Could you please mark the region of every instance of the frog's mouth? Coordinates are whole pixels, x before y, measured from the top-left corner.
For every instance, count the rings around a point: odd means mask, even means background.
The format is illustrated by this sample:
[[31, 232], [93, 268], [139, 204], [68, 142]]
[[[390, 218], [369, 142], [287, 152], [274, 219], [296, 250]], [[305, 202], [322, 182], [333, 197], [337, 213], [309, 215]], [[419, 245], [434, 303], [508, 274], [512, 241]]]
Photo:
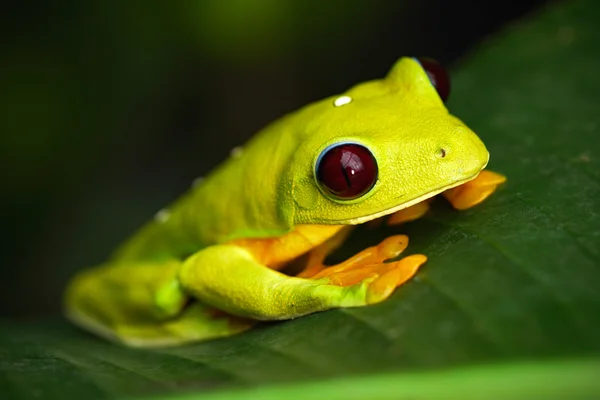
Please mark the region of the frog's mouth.
[[[392, 206], [381, 211], [371, 214], [359, 217], [346, 221], [347, 224], [356, 225], [365, 223], [375, 219], [389, 215], [401, 210], [412, 206], [435, 196], [447, 190], [461, 185], [476, 178], [479, 173], [478, 174], [468, 179], [451, 184], [427, 193], [412, 200], [403, 203], [399, 205]], [[400, 200], [403, 196], [399, 196], [396, 200]]]
[[412, 206], [416, 204], [431, 198], [445, 191], [464, 184], [476, 178], [487, 165], [487, 162], [477, 173], [472, 176], [435, 189], [416, 198], [398, 204], [397, 202], [401, 200], [403, 196], [397, 197], [393, 203], [389, 206], [380, 211], [344, 221], [339, 221], [340, 224], [357, 225], [365, 223], [375, 219], [383, 217]]

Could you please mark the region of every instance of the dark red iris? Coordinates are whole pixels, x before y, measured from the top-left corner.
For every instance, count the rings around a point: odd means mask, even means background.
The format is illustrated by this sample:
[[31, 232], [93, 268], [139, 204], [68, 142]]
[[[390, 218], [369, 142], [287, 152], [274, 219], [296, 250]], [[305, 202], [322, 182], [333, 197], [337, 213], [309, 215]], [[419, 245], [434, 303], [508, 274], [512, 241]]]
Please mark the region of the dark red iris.
[[363, 195], [367, 192], [375, 185], [378, 175], [378, 169], [376, 161], [371, 152], [366, 148], [357, 144], [342, 144], [337, 146], [327, 149], [321, 157], [317, 166], [317, 179], [321, 187], [332, 195], [341, 199], [347, 200], [357, 198]]
[[424, 57], [420, 57], [418, 60], [423, 68], [426, 72], [432, 84], [436, 89], [439, 96], [445, 103], [448, 98], [450, 93], [450, 79], [448, 74], [444, 67], [440, 63], [435, 60], [431, 58]]

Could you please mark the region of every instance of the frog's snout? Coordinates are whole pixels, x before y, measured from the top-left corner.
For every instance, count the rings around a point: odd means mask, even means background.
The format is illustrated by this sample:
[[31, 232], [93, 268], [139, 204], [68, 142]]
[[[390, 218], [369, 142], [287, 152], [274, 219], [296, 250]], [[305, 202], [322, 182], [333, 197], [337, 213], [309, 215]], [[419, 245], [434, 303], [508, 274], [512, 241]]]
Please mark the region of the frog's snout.
[[438, 158], [445, 158], [447, 153], [446, 149], [442, 147], [440, 147], [435, 153], [435, 157]]
[[447, 137], [444, 141], [436, 143], [432, 150], [434, 158], [438, 164], [442, 164], [444, 169], [451, 176], [455, 176], [456, 180], [461, 180], [476, 175], [487, 165], [489, 158], [489, 154], [485, 146], [476, 134], [466, 127], [459, 125], [451, 137]]

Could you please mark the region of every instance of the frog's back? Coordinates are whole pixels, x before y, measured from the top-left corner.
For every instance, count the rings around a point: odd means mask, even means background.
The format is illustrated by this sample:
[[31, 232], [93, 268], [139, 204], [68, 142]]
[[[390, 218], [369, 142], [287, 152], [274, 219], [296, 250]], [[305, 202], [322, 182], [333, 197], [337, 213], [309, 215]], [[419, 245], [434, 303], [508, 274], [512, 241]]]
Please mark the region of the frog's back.
[[113, 260], [122, 261], [145, 259], [183, 258], [207, 246], [239, 238], [275, 236], [292, 229], [290, 218], [277, 203], [278, 191], [281, 186], [282, 173], [294, 151], [296, 144], [293, 139], [294, 135], [286, 131], [286, 121], [289, 115], [271, 124], [257, 134], [243, 147], [232, 151], [230, 157], [212, 171], [201, 181], [172, 204], [158, 212], [153, 220], [148, 223], [122, 245], [114, 255]]

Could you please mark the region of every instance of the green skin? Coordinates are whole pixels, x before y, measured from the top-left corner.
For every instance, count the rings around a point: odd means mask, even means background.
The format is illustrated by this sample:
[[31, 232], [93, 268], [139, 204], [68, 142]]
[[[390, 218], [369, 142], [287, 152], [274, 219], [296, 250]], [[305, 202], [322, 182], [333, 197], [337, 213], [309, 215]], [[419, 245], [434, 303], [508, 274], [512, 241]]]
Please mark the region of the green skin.
[[[106, 264], [82, 272], [73, 279], [65, 295], [66, 314], [76, 323], [100, 335], [133, 346], [162, 346], [209, 339], [233, 334], [249, 328], [255, 320], [282, 320], [333, 308], [362, 306], [383, 300], [369, 295], [370, 278], [350, 286], [334, 286], [325, 281], [290, 277], [262, 264], [238, 240], [246, 238], [280, 238], [302, 225], [356, 225], [393, 213], [475, 178], [488, 162], [489, 155], [483, 143], [464, 123], [450, 114], [418, 62], [411, 58], [401, 58], [384, 79], [361, 83], [342, 94], [352, 99], [345, 105], [335, 105], [336, 96], [313, 103], [272, 123], [252, 138], [240, 152], [235, 153], [171, 206], [127, 241]], [[343, 201], [331, 197], [321, 190], [315, 179], [315, 165], [321, 151], [338, 142], [357, 142], [369, 148], [377, 161], [379, 172], [378, 181], [370, 191], [358, 199]], [[440, 158], [440, 149], [445, 149], [445, 156]]]

